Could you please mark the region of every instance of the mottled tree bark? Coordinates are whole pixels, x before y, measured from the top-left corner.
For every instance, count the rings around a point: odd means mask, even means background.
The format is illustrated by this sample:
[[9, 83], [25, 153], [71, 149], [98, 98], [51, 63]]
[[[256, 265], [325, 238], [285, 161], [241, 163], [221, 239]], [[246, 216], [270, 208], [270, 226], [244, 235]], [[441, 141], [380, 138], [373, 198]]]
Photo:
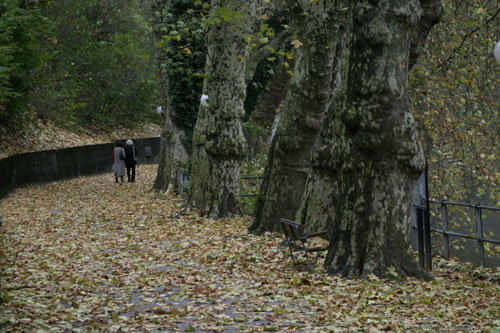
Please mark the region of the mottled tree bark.
[[410, 55], [409, 66], [411, 69], [422, 53], [427, 37], [433, 26], [439, 22], [441, 18], [444, 14], [444, 9], [441, 0], [420, 0], [420, 4], [422, 11], [421, 17], [417, 27], [413, 31], [411, 40]]
[[299, 213], [301, 222], [315, 229], [332, 229], [330, 246], [325, 263], [328, 272], [350, 276], [374, 274], [381, 277], [408, 276], [428, 277], [411, 256], [408, 234], [412, 188], [424, 167], [423, 151], [418, 139], [414, 118], [409, 105], [407, 84], [410, 48], [415, 29], [422, 13], [422, 9], [418, 0], [401, 1], [393, 0], [372, 1], [362, 0], [356, 2], [354, 9], [353, 32], [345, 84], [329, 110], [324, 126], [316, 142], [312, 158], [312, 171], [309, 177]]
[[290, 79], [290, 74], [288, 73], [288, 69], [280, 64], [278, 64], [274, 75], [270, 80], [259, 96], [257, 104], [254, 111], [250, 116], [249, 122], [258, 126], [265, 130], [255, 133], [250, 130], [246, 132], [246, 136], [249, 146], [252, 146], [255, 154], [267, 154], [274, 121], [281, 104], [282, 104], [285, 99], [288, 83]]
[[314, 140], [321, 127], [324, 115], [331, 101], [332, 92], [339, 83], [340, 66], [343, 56], [344, 46], [350, 19], [350, 0], [339, 0], [335, 1], [321, 0], [313, 2], [306, 0], [289, 0], [287, 3], [291, 12], [292, 25], [298, 39], [303, 45], [298, 48], [296, 53], [294, 71], [289, 86], [278, 130], [271, 145], [260, 194], [256, 204], [254, 219], [248, 230], [258, 234], [268, 231], [280, 231], [279, 218], [293, 219], [299, 205], [310, 164], [310, 155]]
[[[178, 183], [177, 172], [183, 165], [187, 159], [188, 155], [181, 141], [182, 131], [177, 128], [173, 123], [170, 117], [171, 109], [168, 102], [165, 102], [161, 105], [167, 105], [166, 110], [161, 115], [162, 122], [160, 144], [159, 160], [157, 174], [154, 185], [154, 189], [161, 192], [168, 193], [171, 191], [177, 191]], [[161, 102], [166, 99], [161, 98]]]
[[[153, 21], [153, 33], [155, 44], [155, 54], [157, 66], [157, 72], [160, 90], [160, 104], [163, 110], [161, 115], [162, 121], [162, 128], [160, 144], [159, 162], [157, 174], [154, 185], [154, 189], [163, 192], [167, 192], [172, 189], [176, 189], [178, 184], [177, 175], [177, 169], [180, 165], [187, 155], [180, 139], [181, 131], [176, 128], [170, 118], [172, 108], [168, 91], [169, 83], [169, 78], [168, 74], [165, 70], [167, 59], [166, 50], [157, 43], [163, 41], [161, 28], [166, 25], [166, 17], [163, 16], [163, 9], [170, 5], [170, 0], [151, 0], [149, 4]], [[161, 13], [156, 16], [155, 13]]]
[[246, 94], [245, 73], [247, 53], [245, 37], [247, 33], [244, 28], [251, 26], [251, 21], [255, 12], [255, 3], [250, 3], [242, 7], [240, 0], [212, 0], [213, 9], [219, 7], [231, 9], [243, 14], [241, 18], [232, 20], [228, 22], [222, 20], [211, 27], [208, 37], [208, 49], [206, 73], [207, 77], [204, 83], [205, 91], [208, 96], [208, 107], [200, 106], [199, 113], [193, 136], [193, 147], [192, 168], [189, 201], [206, 215], [215, 218], [241, 213], [240, 200], [240, 166], [246, 150], [246, 143], [242, 129], [242, 121], [244, 114], [243, 106]]

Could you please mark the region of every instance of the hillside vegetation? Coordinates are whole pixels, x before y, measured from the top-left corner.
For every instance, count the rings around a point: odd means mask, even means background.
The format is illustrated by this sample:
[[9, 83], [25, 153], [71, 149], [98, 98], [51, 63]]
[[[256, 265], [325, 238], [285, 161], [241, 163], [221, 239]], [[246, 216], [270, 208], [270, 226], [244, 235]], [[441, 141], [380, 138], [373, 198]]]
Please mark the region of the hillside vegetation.
[[123, 127], [132, 127], [145, 122], [157, 121], [155, 112], [157, 85], [151, 30], [137, 1], [131, 0], [90, 1], [43, 1], [0, 0], [0, 40], [2, 44], [0, 51], [0, 126], [19, 129], [25, 126], [49, 121], [71, 130], [86, 129], [90, 132], [96, 130], [101, 131]]
[[87, 145], [113, 142], [117, 140], [140, 138], [159, 137], [161, 131], [159, 125], [152, 123], [146, 123], [133, 128], [122, 128], [110, 129], [108, 133], [104, 131], [98, 132], [92, 132], [87, 129], [81, 129], [78, 131], [74, 129], [70, 130], [66, 128], [62, 128], [50, 123], [45, 124], [39, 123], [40, 124], [26, 126], [21, 129], [12, 130], [0, 126], [0, 159], [11, 155], [45, 150], [58, 149]]

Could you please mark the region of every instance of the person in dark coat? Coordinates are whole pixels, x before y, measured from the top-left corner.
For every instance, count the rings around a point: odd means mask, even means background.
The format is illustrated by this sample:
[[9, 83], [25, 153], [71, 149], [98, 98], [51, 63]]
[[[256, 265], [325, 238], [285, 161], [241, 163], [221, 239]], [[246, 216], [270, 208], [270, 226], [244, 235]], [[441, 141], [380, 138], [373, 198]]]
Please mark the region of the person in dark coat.
[[118, 177], [122, 178], [121, 179], [121, 182], [123, 182], [123, 178], [125, 174], [125, 161], [126, 155], [122, 143], [117, 143], [113, 151], [113, 161], [114, 159], [113, 169], [115, 180], [118, 184]]
[[136, 162], [137, 152], [134, 145], [132, 139], [131, 141], [130, 139], [126, 141], [125, 150], [125, 164], [127, 171], [128, 182], [134, 182], [135, 180]]

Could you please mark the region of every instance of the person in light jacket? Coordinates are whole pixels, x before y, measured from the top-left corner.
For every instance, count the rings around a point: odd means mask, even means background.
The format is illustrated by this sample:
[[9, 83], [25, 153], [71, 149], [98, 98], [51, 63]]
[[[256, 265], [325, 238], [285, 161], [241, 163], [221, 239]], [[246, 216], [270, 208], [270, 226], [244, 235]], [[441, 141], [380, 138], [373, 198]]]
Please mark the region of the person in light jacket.
[[132, 139], [131, 141], [130, 139], [126, 141], [125, 150], [125, 164], [127, 171], [128, 182], [135, 182], [136, 161], [137, 153], [137, 152], [134, 145]]
[[123, 182], [123, 178], [125, 174], [125, 162], [126, 154], [122, 144], [118, 143], [115, 147], [113, 151], [113, 160], [114, 158], [113, 170], [115, 178], [115, 180], [118, 184], [118, 177], [122, 178], [121, 179], [121, 182]]

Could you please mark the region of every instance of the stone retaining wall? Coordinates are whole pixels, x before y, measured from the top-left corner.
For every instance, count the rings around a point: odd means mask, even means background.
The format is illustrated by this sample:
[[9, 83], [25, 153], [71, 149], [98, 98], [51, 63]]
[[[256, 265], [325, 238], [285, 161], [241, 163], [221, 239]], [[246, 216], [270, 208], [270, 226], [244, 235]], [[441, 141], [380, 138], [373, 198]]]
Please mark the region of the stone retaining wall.
[[[51, 150], [22, 154], [13, 155], [0, 160], [0, 199], [6, 196], [14, 189], [31, 184], [39, 184], [76, 177], [93, 175], [108, 172], [112, 172], [112, 151], [114, 147], [114, 143], [83, 146], [57, 150]], [[160, 146], [160, 138], [155, 138], [133, 139], [137, 152], [137, 158], [138, 164], [153, 164], [158, 162]]]

